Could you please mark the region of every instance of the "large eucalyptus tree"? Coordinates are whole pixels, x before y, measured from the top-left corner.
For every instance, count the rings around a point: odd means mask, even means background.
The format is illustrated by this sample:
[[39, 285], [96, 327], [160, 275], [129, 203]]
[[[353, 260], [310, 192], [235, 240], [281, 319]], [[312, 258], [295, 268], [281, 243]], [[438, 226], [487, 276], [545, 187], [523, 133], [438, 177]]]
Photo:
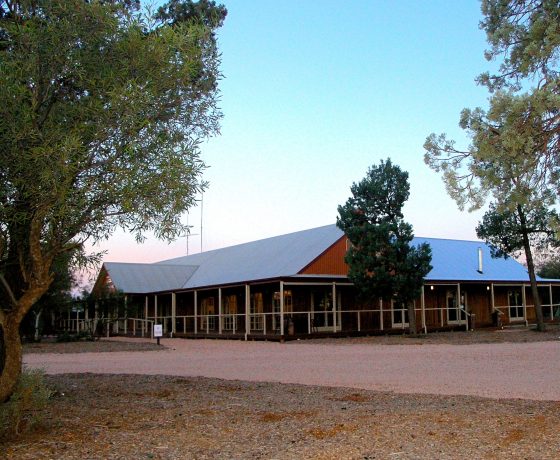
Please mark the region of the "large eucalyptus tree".
[[0, 376], [0, 402], [9, 398], [21, 369], [20, 322], [33, 305], [47, 290], [53, 279], [52, 263], [62, 253], [79, 250], [85, 241], [107, 238], [117, 227], [125, 228], [141, 239], [147, 230], [162, 238], [174, 238], [186, 229], [180, 221], [182, 213], [194, 204], [195, 196], [204, 186], [201, 174], [205, 166], [198, 155], [201, 140], [218, 133], [221, 114], [217, 106], [219, 71], [219, 60], [215, 32], [225, 18], [226, 10], [212, 1], [174, 0], [150, 14], [136, 0], [1, 0], [0, 5], [0, 333], [3, 337], [3, 365]]

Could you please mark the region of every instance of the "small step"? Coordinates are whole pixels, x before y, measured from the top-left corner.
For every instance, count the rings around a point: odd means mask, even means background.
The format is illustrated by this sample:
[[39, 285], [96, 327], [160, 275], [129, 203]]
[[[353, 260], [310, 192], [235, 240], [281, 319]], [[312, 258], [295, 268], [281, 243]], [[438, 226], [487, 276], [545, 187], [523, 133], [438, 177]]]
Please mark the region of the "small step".
[[530, 325], [528, 326], [524, 324], [510, 324], [506, 325], [503, 325], [502, 329], [505, 330], [514, 331], [527, 330], [535, 327], [533, 326], [535, 325]]

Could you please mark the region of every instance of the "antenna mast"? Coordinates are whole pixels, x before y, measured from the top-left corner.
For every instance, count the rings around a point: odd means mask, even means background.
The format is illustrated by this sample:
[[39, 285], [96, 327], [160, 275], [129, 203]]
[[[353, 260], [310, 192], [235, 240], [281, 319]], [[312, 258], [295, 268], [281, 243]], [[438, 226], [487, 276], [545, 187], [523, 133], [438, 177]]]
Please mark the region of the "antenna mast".
[[200, 226], [200, 251], [202, 254], [203, 250], [203, 191], [201, 191], [201, 206], [200, 219], [201, 217]]
[[188, 257], [189, 253], [189, 238], [195, 236], [199, 235], [190, 233], [190, 232], [188, 224], [189, 215], [187, 212], [187, 226], [186, 245], [186, 254]]

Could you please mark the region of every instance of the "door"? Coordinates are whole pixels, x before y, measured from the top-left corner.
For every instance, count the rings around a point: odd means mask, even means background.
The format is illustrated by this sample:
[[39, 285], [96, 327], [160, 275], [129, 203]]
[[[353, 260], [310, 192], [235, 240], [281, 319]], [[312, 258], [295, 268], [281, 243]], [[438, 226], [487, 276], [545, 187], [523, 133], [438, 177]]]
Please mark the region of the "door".
[[319, 331], [334, 331], [334, 323], [332, 299], [332, 292], [315, 292], [313, 296], [312, 311], [313, 329]]
[[[273, 330], [280, 332], [281, 312], [281, 296], [279, 291], [275, 291], [273, 295], [273, 318]], [[292, 290], [283, 290], [284, 304], [284, 311], [285, 319], [292, 316]]]
[[392, 322], [392, 328], [400, 328], [404, 329], [409, 327], [409, 319], [407, 306], [403, 304], [398, 304], [393, 300], [391, 300]]
[[509, 313], [510, 321], [520, 321], [524, 320], [524, 310], [522, 297], [521, 288], [513, 288], [508, 291], [508, 299]]
[[457, 289], [449, 289], [446, 293], [447, 316], [447, 320], [448, 324], [465, 324], [466, 320], [466, 316], [465, 311], [467, 307], [466, 302], [466, 293], [461, 293], [461, 303], [457, 302]]

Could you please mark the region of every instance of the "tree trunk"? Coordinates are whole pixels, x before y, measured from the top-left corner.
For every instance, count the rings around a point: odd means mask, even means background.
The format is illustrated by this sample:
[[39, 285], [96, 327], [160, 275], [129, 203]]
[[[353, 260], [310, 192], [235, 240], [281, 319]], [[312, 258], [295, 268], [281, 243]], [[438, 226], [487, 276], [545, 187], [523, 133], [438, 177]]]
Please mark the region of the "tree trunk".
[[0, 323], [0, 376], [2, 373], [4, 368], [5, 360], [5, 352], [3, 327]]
[[520, 206], [518, 206], [518, 210], [523, 236], [523, 242], [531, 288], [537, 324], [537, 330], [542, 332], [546, 329], [545, 327], [543, 313], [537, 286], [534, 263], [526, 224], [525, 216]]
[[0, 404], [8, 400], [14, 390], [21, 372], [22, 366], [22, 346], [19, 331], [20, 325], [23, 319], [37, 301], [47, 290], [52, 280], [51, 275], [43, 278], [44, 281], [35, 283], [27, 289], [19, 300], [15, 301], [12, 309], [7, 311], [0, 309], [0, 326], [3, 330], [4, 350], [4, 366], [1, 370], [0, 379]]
[[42, 308], [38, 313], [34, 311], [35, 320], [34, 329], [34, 339], [36, 342], [39, 341], [40, 335], [39, 331], [40, 319], [42, 312]]
[[409, 302], [407, 305], [408, 316], [409, 322], [409, 334], [414, 335], [418, 334], [417, 333], [416, 314], [414, 302]]
[[4, 366], [0, 375], [0, 404], [6, 401], [10, 397], [14, 390], [21, 372], [22, 366], [22, 347], [19, 332], [19, 322], [16, 315], [6, 313], [4, 321], [1, 325], [3, 332], [5, 360], [4, 361]]

